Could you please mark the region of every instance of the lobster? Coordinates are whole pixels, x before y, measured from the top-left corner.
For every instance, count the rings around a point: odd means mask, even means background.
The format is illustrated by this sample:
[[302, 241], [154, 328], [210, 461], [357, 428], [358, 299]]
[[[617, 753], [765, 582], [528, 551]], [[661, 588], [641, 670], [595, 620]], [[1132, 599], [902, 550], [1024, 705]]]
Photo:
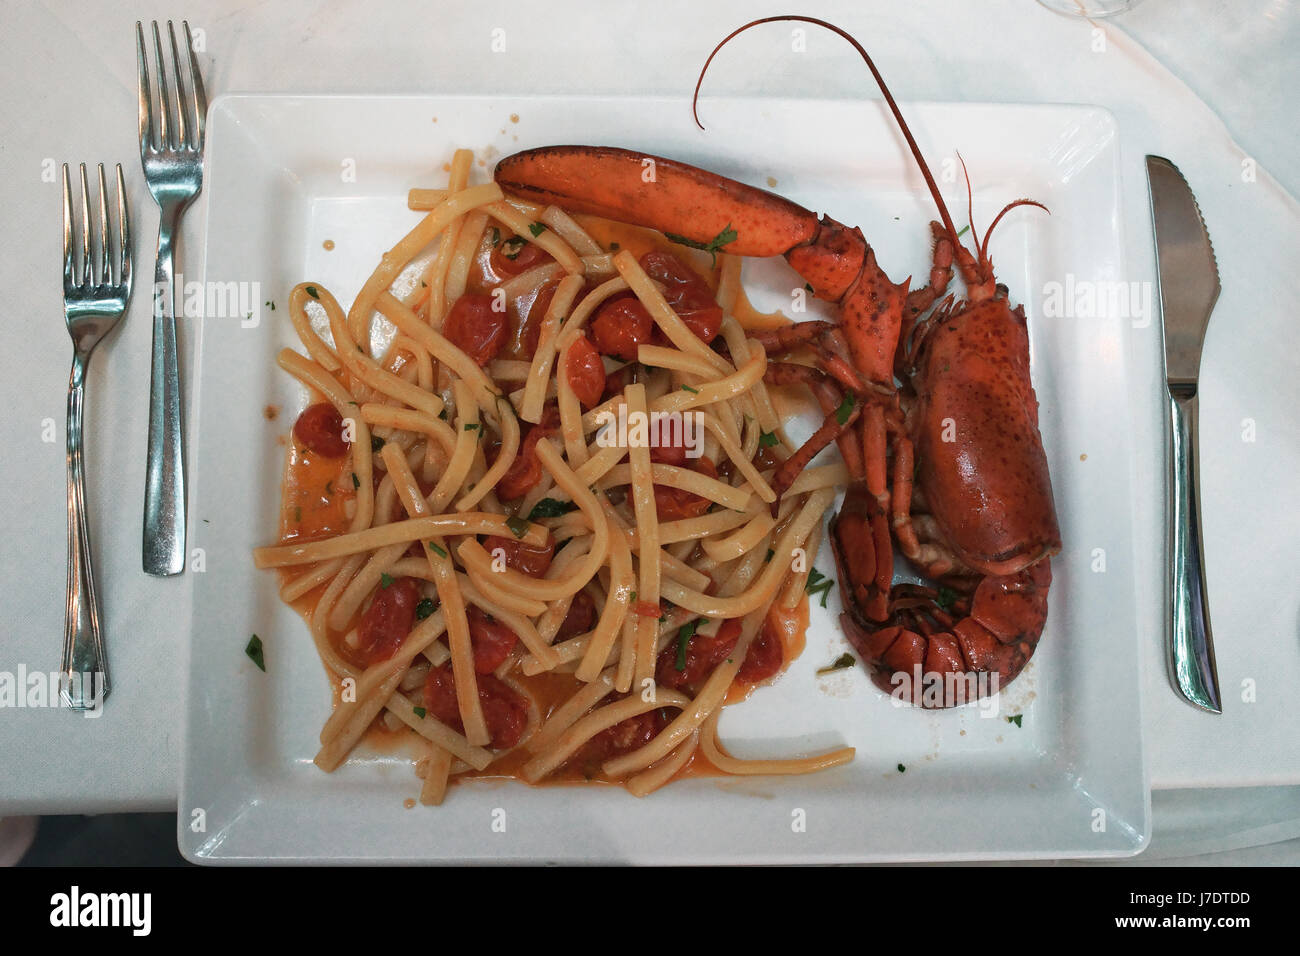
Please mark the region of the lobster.
[[[1030, 371], [1026, 316], [995, 278], [987, 247], [993, 230], [1012, 208], [1041, 204], [1025, 198], [1008, 203], [980, 241], [971, 221], [974, 251], [964, 248], [936, 183], [892, 95], [866, 50], [846, 31], [813, 17], [789, 16], [758, 19], [732, 32], [714, 48], [696, 82], [696, 105], [705, 73], [717, 52], [738, 34], [765, 22], [800, 21], [828, 28], [852, 44], [875, 78], [935, 201], [941, 219], [930, 224], [934, 247], [928, 280], [913, 290], [910, 279], [895, 284], [882, 270], [863, 233], [771, 193], [671, 160], [613, 147], [559, 146], [527, 150], [500, 160], [494, 176], [504, 190], [530, 200], [646, 227], [739, 256], [783, 256], [817, 297], [838, 305], [838, 321], [807, 321], [751, 335], [773, 358], [810, 349], [815, 365], [774, 359], [767, 368], [768, 383], [808, 385], [827, 416], [820, 428], [776, 469], [771, 484], [779, 496], [821, 449], [835, 441], [851, 474], [843, 505], [830, 524], [830, 538], [845, 600], [840, 624], [879, 688], [922, 707], [950, 707], [995, 693], [1018, 675], [1034, 652], [1046, 620], [1052, 558], [1062, 547]], [[894, 545], [930, 584], [894, 583]], [[967, 288], [964, 300], [946, 292], [956, 270]], [[654, 183], [641, 178], [646, 159], [654, 161]]]

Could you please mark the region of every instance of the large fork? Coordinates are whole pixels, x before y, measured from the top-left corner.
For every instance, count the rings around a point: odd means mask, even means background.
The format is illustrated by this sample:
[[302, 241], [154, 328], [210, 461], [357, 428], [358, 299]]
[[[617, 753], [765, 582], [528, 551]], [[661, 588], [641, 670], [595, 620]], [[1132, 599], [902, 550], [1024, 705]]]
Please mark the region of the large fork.
[[161, 211], [155, 273], [148, 451], [143, 536], [143, 569], [151, 575], [174, 575], [184, 570], [186, 526], [186, 485], [174, 287], [174, 259], [175, 241], [183, 211], [202, 188], [206, 98], [187, 21], [183, 23], [188, 64], [188, 91], [182, 81], [182, 66], [173, 25], [168, 23], [176, 95], [169, 87], [158, 23], [152, 24], [157, 86], [156, 99], [151, 86], [142, 24], [136, 23], [139, 90], [139, 139], [142, 164], [147, 184]]
[[[66, 324], [74, 346], [67, 405], [67, 452], [68, 564], [61, 695], [66, 706], [76, 710], [96, 709], [109, 692], [107, 661], [100, 625], [87, 521], [82, 442], [83, 406], [86, 372], [92, 351], [113, 329], [125, 312], [131, 289], [131, 241], [122, 167], [116, 166], [118, 242], [114, 247], [109, 223], [104, 166], [99, 164], [98, 238], [99, 242], [98, 271], [92, 268], [92, 218], [85, 164], [80, 165], [81, 212], [80, 257], [75, 254], [73, 199], [67, 164], [62, 166], [64, 194], [63, 215], [63, 284]], [[96, 680], [100, 691], [93, 692]], [[79, 257], [80, 269], [74, 267]]]

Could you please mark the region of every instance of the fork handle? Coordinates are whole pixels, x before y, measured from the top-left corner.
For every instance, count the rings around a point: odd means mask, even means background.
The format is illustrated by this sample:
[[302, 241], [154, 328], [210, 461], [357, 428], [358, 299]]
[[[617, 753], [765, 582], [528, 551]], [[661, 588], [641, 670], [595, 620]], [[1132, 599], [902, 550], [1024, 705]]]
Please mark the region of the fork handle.
[[146, 484], [143, 532], [143, 569], [147, 574], [164, 576], [182, 573], [185, 562], [186, 526], [185, 468], [173, 269], [175, 232], [180, 220], [181, 204], [166, 203], [161, 209], [154, 288], [153, 329]]
[[1190, 704], [1212, 713], [1221, 713], [1221, 704], [1208, 605], [1201, 528], [1198, 464], [1198, 401], [1194, 386], [1170, 386], [1170, 405], [1172, 424], [1170, 544], [1171, 548], [1170, 589], [1172, 601], [1169, 646], [1173, 678], [1180, 693]]
[[[74, 355], [67, 400], [67, 565], [66, 610], [61, 671], [64, 679], [61, 694], [65, 706], [77, 710], [96, 710], [109, 691], [107, 660], [100, 625], [87, 520], [82, 444], [83, 405], [85, 376], [88, 354], [77, 351]], [[94, 692], [94, 681], [98, 684], [98, 693]]]

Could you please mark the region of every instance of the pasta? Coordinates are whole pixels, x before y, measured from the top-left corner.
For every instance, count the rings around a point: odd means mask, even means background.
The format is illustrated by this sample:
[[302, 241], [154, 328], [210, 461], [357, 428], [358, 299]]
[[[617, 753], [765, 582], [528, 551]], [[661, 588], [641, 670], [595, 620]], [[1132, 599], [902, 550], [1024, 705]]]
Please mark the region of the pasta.
[[[611, 239], [619, 227], [506, 198], [495, 184], [470, 185], [471, 154], [458, 150], [445, 189], [412, 189], [408, 204], [424, 216], [380, 261], [347, 312], [320, 284], [301, 282], [289, 295], [289, 317], [305, 351], [283, 350], [277, 362], [313, 395], [292, 427], [278, 542], [254, 551], [255, 566], [280, 571], [281, 597], [303, 611], [322, 662], [336, 682], [335, 708], [323, 725], [316, 765], [333, 772], [372, 730], [411, 737], [421, 804], [440, 805], [458, 780], [481, 775], [511, 776], [531, 784], [599, 780], [643, 797], [684, 774], [807, 774], [851, 761], [853, 750], [761, 760], [739, 760], [717, 739], [720, 714], [737, 694], [776, 678], [796, 652], [807, 603], [804, 588], [835, 490], [848, 476], [841, 464], [806, 469], [779, 502], [769, 480], [789, 451], [764, 379], [767, 356], [732, 315], [740, 290], [739, 260], [723, 255], [720, 271], [701, 274], [673, 256], [666, 238]], [[376, 321], [397, 331], [380, 355], [371, 344]], [[396, 293], [395, 280], [418, 259], [419, 284]]]

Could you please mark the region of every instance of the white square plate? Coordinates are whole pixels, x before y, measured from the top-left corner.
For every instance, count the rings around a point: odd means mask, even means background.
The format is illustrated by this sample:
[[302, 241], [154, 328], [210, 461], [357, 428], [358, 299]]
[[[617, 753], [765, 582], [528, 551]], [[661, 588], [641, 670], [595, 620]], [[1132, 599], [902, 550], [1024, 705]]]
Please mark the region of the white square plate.
[[[1150, 834], [1150, 803], [1143, 753], [1130, 515], [1134, 483], [1158, 480], [1136, 457], [1128, 409], [1157, 397], [1130, 394], [1123, 359], [1134, 331], [1127, 317], [1050, 318], [1043, 315], [1047, 284], [1124, 278], [1116, 125], [1108, 112], [1090, 107], [908, 104], [903, 108], [959, 223], [966, 215], [957, 149], [974, 178], [976, 222], [984, 229], [1005, 202], [1026, 195], [1046, 202], [1052, 214], [1020, 209], [1005, 220], [991, 243], [998, 276], [1029, 314], [1034, 377], [1065, 549], [1055, 561], [1048, 625], [1030, 667], [991, 705], [933, 713], [893, 706], [860, 669], [815, 676], [847, 648], [838, 626], [839, 588], [825, 611], [814, 606], [805, 653], [776, 684], [726, 712], [721, 734], [739, 756], [782, 755], [847, 743], [858, 749], [853, 764], [809, 777], [684, 779], [641, 801], [611, 787], [542, 787], [483, 781], [455, 787], [442, 808], [403, 807], [419, 786], [404, 754], [358, 754], [331, 776], [311, 764], [331, 692], [301, 619], [278, 601], [275, 575], [254, 570], [249, 551], [276, 536], [284, 448], [278, 441], [304, 403], [303, 391], [274, 365], [277, 350], [298, 344], [284, 310], [289, 288], [305, 279], [319, 281], [348, 303], [385, 250], [417, 220], [404, 204], [411, 185], [441, 185], [453, 148], [470, 147], [490, 166], [503, 153], [556, 142], [616, 144], [685, 160], [774, 190], [862, 229], [891, 276], [927, 275], [932, 202], [898, 132], [878, 101], [709, 100], [702, 105], [708, 132], [695, 129], [685, 100], [656, 98], [499, 98], [222, 96], [211, 109], [207, 163], [207, 282], [259, 283], [253, 318], [205, 318], [195, 379], [193, 538], [205, 550], [206, 572], [196, 575], [178, 842], [195, 861], [625, 861], [638, 862], [880, 861], [1123, 856], [1140, 852]], [[746, 264], [746, 284], [759, 307], [790, 306], [789, 290], [801, 284], [780, 260]], [[243, 651], [254, 632], [264, 641], [267, 673], [256, 670]], [[273, 423], [262, 414], [269, 404], [283, 410]]]

